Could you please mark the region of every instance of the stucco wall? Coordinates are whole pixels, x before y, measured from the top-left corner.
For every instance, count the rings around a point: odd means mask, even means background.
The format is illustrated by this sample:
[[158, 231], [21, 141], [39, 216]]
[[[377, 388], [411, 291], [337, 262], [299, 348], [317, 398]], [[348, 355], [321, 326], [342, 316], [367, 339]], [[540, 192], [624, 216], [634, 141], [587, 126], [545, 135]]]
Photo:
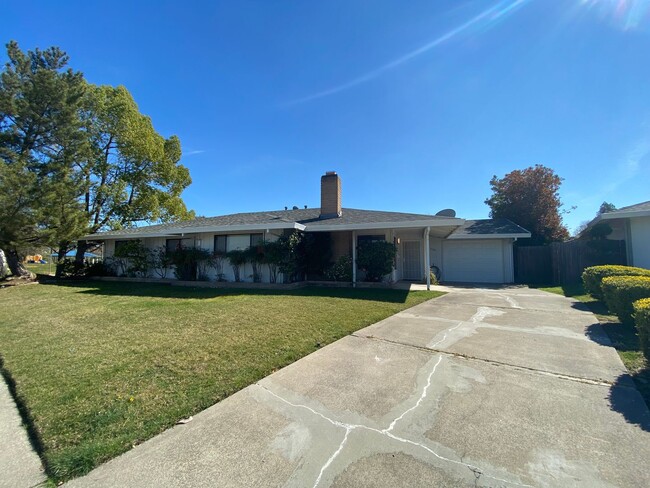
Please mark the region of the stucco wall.
[[[193, 246], [213, 252], [214, 250], [214, 233], [202, 233], [183, 236], [183, 244], [189, 246]], [[153, 238], [146, 238], [142, 240], [145, 247], [152, 250], [161, 247], [165, 247], [167, 238], [161, 237], [155, 237]], [[249, 263], [240, 268], [240, 275], [241, 281], [248, 282], [252, 282], [253, 269]], [[105, 241], [104, 246], [106, 259], [114, 256], [115, 241], [121, 239], [110, 239]], [[224, 259], [223, 270], [224, 279], [228, 281], [234, 281], [234, 272], [228, 261]], [[268, 266], [262, 265], [262, 282], [269, 282], [269, 273]], [[280, 234], [279, 233], [267, 233], [265, 237], [268, 241], [274, 241], [278, 239]], [[212, 280], [217, 280], [217, 273], [215, 269], [208, 270], [208, 277]], [[166, 278], [171, 279], [175, 278], [173, 268], [169, 268], [167, 273]], [[161, 276], [152, 270], [152, 277], [157, 278]], [[281, 281], [280, 275], [277, 281]]]

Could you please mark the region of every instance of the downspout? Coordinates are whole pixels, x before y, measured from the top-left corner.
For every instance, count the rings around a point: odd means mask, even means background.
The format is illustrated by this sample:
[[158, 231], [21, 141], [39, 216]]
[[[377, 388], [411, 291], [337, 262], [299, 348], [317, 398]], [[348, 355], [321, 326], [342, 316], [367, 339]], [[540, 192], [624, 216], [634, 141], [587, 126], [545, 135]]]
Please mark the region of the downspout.
[[426, 278], [427, 290], [430, 291], [431, 283], [431, 278], [430, 257], [430, 246], [429, 242], [430, 242], [429, 236], [430, 232], [430, 227], [425, 227], [424, 231], [425, 247], [425, 268]]
[[357, 262], [356, 235], [356, 231], [353, 230], [352, 233], [352, 283], [353, 287], [356, 287], [357, 275]]

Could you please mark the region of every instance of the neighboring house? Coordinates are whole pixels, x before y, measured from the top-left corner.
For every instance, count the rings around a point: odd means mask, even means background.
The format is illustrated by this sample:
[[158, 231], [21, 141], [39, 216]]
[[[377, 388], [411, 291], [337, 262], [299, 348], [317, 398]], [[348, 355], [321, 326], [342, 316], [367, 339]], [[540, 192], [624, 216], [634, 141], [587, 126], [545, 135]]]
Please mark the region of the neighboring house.
[[[225, 252], [235, 249], [243, 249], [263, 240], [275, 240], [285, 233], [294, 231], [331, 233], [333, 260], [343, 256], [350, 256], [356, 265], [356, 245], [365, 240], [383, 240], [396, 243], [397, 255], [395, 270], [385, 279], [393, 282], [401, 280], [428, 281], [430, 265], [439, 266], [444, 282], [510, 283], [514, 281], [513, 258], [513, 242], [519, 238], [530, 238], [530, 232], [507, 220], [466, 220], [452, 216], [454, 212], [441, 212], [446, 215], [430, 215], [343, 208], [341, 204], [341, 180], [335, 172], [327, 172], [321, 179], [321, 207], [236, 214], [106, 232], [89, 235], [82, 239], [104, 243], [104, 256], [110, 258], [122, 241], [139, 238], [149, 248], [164, 246], [172, 250], [181, 245]], [[234, 279], [228, 266], [224, 266], [227, 280]], [[353, 265], [353, 281], [357, 281], [358, 271]], [[242, 277], [249, 277], [248, 269], [242, 272]], [[268, 281], [268, 275], [264, 274], [263, 281]]]
[[625, 207], [614, 211], [601, 214], [589, 223], [587, 227], [581, 234], [582, 235], [599, 223], [608, 223], [612, 229], [612, 233], [606, 239], [619, 240], [626, 240], [626, 245], [627, 259], [628, 265], [650, 269], [650, 201], [641, 203]]

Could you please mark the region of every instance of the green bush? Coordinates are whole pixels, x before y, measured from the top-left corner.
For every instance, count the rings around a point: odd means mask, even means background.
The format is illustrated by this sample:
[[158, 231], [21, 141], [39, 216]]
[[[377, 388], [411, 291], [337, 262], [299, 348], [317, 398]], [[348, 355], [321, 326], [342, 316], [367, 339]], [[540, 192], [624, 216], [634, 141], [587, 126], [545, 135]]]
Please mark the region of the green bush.
[[633, 305], [634, 309], [635, 321], [640, 344], [642, 350], [647, 360], [650, 362], [650, 298], [647, 298], [636, 301]]
[[249, 255], [247, 251], [243, 250], [236, 249], [230, 251], [226, 253], [226, 257], [229, 261], [234, 275], [235, 282], [241, 282], [241, 267], [247, 263], [249, 259]]
[[622, 323], [633, 323], [633, 315], [634, 311], [633, 304], [634, 302], [643, 298], [650, 298], [650, 277], [642, 276], [612, 276], [603, 278], [601, 285], [605, 302], [609, 310], [618, 316]]
[[170, 257], [171, 261], [175, 267], [174, 272], [175, 276], [178, 280], [191, 281], [201, 280], [202, 281], [207, 279], [203, 271], [205, 263], [211, 259], [211, 254], [208, 250], [195, 248], [179, 248], [170, 253]]
[[350, 256], [342, 256], [324, 272], [327, 279], [339, 282], [352, 282], [352, 260]]
[[603, 293], [601, 289], [601, 283], [603, 278], [611, 276], [650, 276], [650, 270], [642, 268], [617, 265], [606, 265], [602, 266], [596, 266], [585, 268], [582, 277], [585, 291], [595, 298], [603, 300]]
[[384, 276], [392, 271], [396, 253], [396, 246], [392, 243], [381, 241], [362, 242], [358, 248], [358, 252], [357, 263], [358, 267], [366, 273], [365, 281], [378, 282], [382, 280]]

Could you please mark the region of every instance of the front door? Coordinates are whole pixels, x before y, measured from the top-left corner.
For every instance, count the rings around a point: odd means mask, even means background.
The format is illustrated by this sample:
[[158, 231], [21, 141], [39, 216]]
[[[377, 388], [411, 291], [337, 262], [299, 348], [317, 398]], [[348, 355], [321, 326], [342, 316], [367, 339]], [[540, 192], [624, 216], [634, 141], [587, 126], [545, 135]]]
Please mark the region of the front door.
[[421, 256], [420, 241], [404, 241], [403, 244], [402, 261], [403, 269], [402, 278], [406, 280], [415, 280], [420, 281], [423, 277], [423, 269], [421, 261]]

